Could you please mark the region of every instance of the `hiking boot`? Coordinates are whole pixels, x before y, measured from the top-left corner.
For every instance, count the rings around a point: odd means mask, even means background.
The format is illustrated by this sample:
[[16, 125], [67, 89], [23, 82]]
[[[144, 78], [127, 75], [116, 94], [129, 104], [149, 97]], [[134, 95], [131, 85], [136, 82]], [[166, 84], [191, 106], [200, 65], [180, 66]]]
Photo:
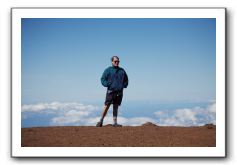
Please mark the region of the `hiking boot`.
[[113, 124], [113, 127], [122, 127], [122, 125], [115, 123], [117, 124]]
[[101, 121], [99, 121], [96, 125], [96, 127], [102, 127], [103, 126], [103, 122]]

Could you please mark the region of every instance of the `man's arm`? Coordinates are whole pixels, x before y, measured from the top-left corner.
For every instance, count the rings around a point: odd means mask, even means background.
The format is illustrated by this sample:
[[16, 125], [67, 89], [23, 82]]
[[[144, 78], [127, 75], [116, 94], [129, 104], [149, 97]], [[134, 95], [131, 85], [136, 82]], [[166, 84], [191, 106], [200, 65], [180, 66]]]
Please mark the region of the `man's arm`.
[[124, 72], [124, 80], [123, 84], [124, 88], [127, 88], [128, 84], [128, 77], [125, 71]]
[[109, 86], [108, 77], [108, 69], [106, 69], [103, 73], [102, 77], [101, 78], [101, 82], [104, 87], [108, 87]]

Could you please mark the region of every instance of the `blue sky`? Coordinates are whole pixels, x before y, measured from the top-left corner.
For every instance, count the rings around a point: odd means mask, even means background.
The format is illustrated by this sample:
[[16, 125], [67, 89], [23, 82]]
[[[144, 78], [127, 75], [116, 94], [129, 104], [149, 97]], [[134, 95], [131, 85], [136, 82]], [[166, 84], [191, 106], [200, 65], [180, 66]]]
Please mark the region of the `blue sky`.
[[[129, 86], [125, 90], [123, 104], [121, 109], [137, 109], [137, 111], [123, 111], [124, 118], [128, 117], [135, 118], [138, 116], [151, 117], [158, 111], [164, 110], [174, 111], [169, 117], [176, 114], [176, 110], [185, 109], [189, 109], [192, 113], [197, 107], [208, 110], [208, 107], [215, 105], [216, 85], [216, 20], [211, 18], [199, 19], [129, 19], [46, 19], [24, 18], [22, 24], [22, 106], [31, 105], [31, 110], [22, 111], [23, 123], [27, 122], [27, 126], [34, 125], [34, 120], [37, 110], [44, 114], [40, 108], [34, 111], [34, 106], [40, 106], [50, 109], [51, 103], [56, 103], [60, 104], [56, 109], [60, 107], [68, 110], [57, 113], [57, 115], [64, 115], [73, 109], [65, 108], [62, 104], [78, 103], [84, 106], [90, 105], [95, 107], [97, 114], [94, 118], [99, 116], [104, 101], [106, 89], [100, 84], [100, 78], [105, 68], [111, 65], [110, 59], [112, 55], [116, 55], [120, 57], [120, 66], [126, 70], [129, 78]], [[48, 115], [49, 124], [56, 115], [51, 113], [52, 116]], [[83, 113], [76, 113], [82, 109], [73, 108], [75, 113], [80, 115]], [[84, 124], [77, 121], [70, 124]], [[144, 114], [144, 108], [148, 108], [147, 113]], [[47, 115], [41, 116], [43, 122]], [[165, 104], [165, 110], [160, 106]], [[155, 121], [161, 122], [158, 117]], [[31, 115], [32, 122], [28, 119]], [[195, 110], [199, 112], [206, 112], [199, 110]], [[87, 113], [88, 117], [92, 116]], [[132, 123], [128, 121], [124, 123]]]

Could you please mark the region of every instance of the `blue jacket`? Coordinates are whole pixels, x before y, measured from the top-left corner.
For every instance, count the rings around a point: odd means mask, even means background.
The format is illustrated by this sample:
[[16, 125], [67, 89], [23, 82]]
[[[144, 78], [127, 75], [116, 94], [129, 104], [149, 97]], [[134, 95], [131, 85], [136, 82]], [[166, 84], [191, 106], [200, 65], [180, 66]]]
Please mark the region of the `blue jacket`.
[[120, 67], [117, 67], [111, 66], [104, 70], [102, 77], [101, 78], [101, 82], [103, 86], [108, 88], [108, 90], [112, 90], [115, 91], [119, 90], [123, 90], [123, 88], [127, 88], [128, 84], [128, 77], [124, 69]]

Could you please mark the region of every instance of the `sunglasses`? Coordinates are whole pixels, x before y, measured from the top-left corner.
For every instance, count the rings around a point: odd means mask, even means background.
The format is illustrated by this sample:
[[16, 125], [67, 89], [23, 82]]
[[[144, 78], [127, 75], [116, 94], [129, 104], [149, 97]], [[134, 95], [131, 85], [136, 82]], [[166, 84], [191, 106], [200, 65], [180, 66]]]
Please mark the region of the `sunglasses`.
[[115, 63], [119, 63], [121, 61], [114, 61]]

